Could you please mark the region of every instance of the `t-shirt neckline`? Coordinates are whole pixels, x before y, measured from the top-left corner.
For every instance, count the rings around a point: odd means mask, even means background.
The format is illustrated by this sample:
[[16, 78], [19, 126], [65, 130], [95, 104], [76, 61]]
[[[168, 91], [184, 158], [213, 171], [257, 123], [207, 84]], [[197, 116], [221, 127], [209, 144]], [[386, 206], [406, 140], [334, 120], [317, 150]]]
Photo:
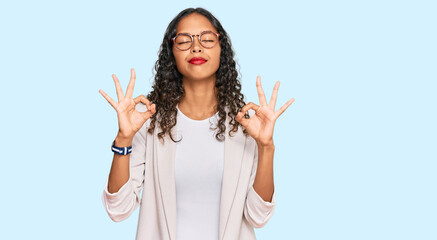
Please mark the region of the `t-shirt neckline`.
[[218, 115], [218, 112], [217, 112], [212, 116], [208, 118], [201, 120], [195, 120], [190, 118], [184, 114], [180, 110], [178, 106], [178, 105], [177, 103], [176, 107], [178, 111], [179, 114], [186, 119], [192, 122], [199, 122], [197, 123], [209, 121], [210, 119]]

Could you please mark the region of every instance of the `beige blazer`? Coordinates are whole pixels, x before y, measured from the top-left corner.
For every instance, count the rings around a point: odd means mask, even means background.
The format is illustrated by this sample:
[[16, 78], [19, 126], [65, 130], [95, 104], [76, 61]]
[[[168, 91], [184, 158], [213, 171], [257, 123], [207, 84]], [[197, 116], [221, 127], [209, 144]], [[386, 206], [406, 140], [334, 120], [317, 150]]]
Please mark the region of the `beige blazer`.
[[[137, 207], [140, 206], [136, 240], [176, 240], [176, 216], [177, 212], [176, 205], [176, 194], [174, 170], [174, 164], [176, 144], [166, 134], [164, 145], [157, 137], [159, 127], [157, 123], [153, 136], [146, 132], [151, 121], [149, 118], [141, 129], [135, 134], [132, 145], [134, 149], [130, 155], [130, 179], [122, 186], [118, 192], [112, 194], [108, 192], [107, 181], [104, 189], [102, 198], [105, 209], [112, 220], [118, 222], [127, 219]], [[229, 137], [229, 117], [226, 119], [226, 131], [224, 147], [225, 154], [220, 207], [219, 232], [219, 240], [235, 240], [239, 239], [248, 240], [256, 239], [254, 229], [263, 227], [273, 215], [276, 202], [274, 192], [272, 202], [266, 202], [254, 191], [253, 186], [257, 168], [258, 156], [257, 145], [254, 139], [249, 135], [245, 137], [240, 127], [233, 137]], [[135, 107], [142, 111], [146, 111], [145, 106], [141, 103]], [[254, 114], [254, 110], [249, 110], [250, 116]], [[177, 135], [174, 127], [173, 136]], [[142, 197], [140, 193], [143, 188]]]

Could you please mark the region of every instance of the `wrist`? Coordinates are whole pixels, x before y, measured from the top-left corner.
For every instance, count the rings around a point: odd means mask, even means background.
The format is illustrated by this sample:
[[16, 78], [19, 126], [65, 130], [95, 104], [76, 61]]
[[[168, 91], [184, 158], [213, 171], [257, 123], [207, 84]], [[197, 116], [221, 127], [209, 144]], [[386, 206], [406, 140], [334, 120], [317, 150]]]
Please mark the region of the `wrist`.
[[132, 145], [133, 138], [130, 138], [117, 136], [115, 139], [115, 143], [114, 143], [116, 147], [128, 147]]
[[273, 141], [273, 139], [272, 139], [267, 142], [256, 141], [256, 142], [258, 146], [258, 148], [270, 149], [274, 149], [275, 147]]

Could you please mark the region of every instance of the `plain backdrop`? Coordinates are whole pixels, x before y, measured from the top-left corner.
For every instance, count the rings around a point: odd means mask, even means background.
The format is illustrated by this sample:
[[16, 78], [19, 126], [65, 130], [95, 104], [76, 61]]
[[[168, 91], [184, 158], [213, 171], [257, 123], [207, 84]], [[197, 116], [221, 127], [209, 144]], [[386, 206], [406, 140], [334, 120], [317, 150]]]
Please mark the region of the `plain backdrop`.
[[246, 102], [259, 103], [255, 84], [257, 74], [262, 77], [262, 85], [269, 101], [275, 81], [280, 81], [276, 110], [294, 96], [295, 101], [276, 122], [274, 136], [275, 147], [274, 175], [277, 204], [274, 215], [264, 228], [256, 229], [258, 239], [320, 240], [381, 239], [437, 239], [437, 155], [436, 150], [437, 8], [435, 1], [246, 1], [43, 1], [1, 1], [0, 6], [1, 152], [0, 239], [134, 239], [138, 220], [138, 210], [122, 223], [113, 223], [103, 208], [101, 196], [110, 168], [113, 154], [109, 148], [118, 130], [117, 113], [98, 92], [101, 88], [116, 100], [115, 89], [111, 74], [117, 75], [125, 92], [130, 76], [130, 68], [135, 68], [137, 75], [134, 96], [149, 93], [153, 80], [152, 70], [167, 25], [179, 12], [188, 7], [205, 7], [218, 18], [230, 36], [239, 66]]

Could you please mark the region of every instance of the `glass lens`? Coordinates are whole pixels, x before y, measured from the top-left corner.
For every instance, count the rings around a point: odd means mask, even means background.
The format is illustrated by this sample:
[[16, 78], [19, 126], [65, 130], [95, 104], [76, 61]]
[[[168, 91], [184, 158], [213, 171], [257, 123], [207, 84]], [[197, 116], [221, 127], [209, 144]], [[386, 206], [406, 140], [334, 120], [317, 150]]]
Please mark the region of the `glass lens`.
[[186, 50], [190, 48], [191, 46], [191, 37], [187, 35], [178, 35], [175, 40], [175, 45], [178, 49], [182, 50]]
[[209, 32], [207, 32], [202, 34], [200, 39], [201, 41], [202, 46], [206, 48], [210, 48], [214, 47], [214, 46], [218, 41], [217, 35], [213, 33]]

